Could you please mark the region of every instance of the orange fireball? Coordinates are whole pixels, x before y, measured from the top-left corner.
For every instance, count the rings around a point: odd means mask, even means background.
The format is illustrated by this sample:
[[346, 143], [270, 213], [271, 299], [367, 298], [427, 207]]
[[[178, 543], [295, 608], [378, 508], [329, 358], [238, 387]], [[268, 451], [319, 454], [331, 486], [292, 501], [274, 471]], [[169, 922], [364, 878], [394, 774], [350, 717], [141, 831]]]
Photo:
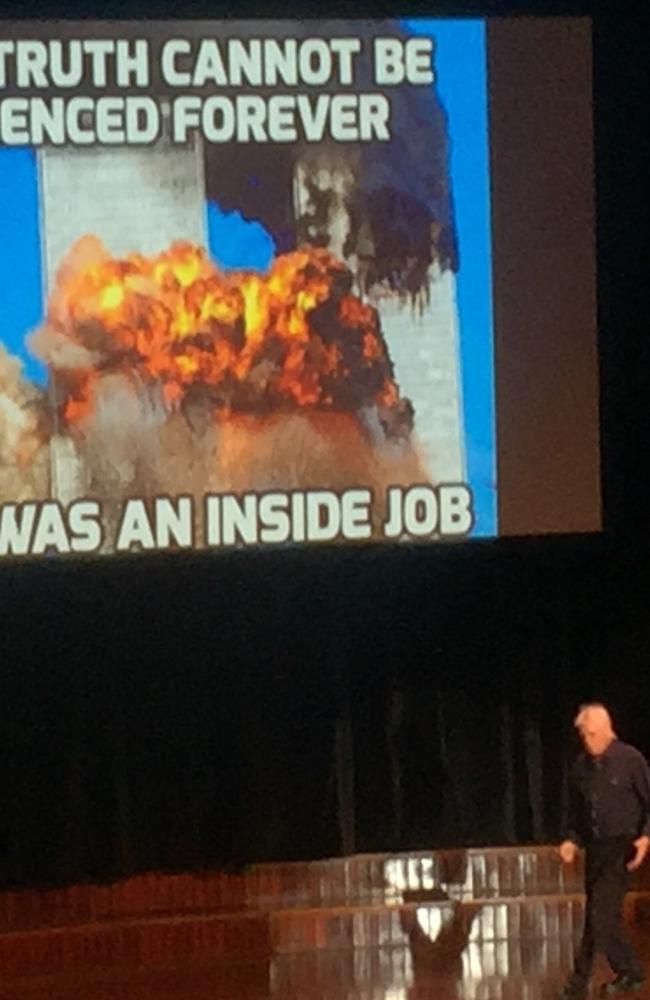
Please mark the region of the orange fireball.
[[307, 247], [277, 257], [265, 275], [247, 271], [222, 273], [199, 246], [179, 242], [151, 258], [136, 253], [119, 260], [111, 257], [97, 241], [87, 236], [68, 258], [61, 269], [48, 306], [47, 327], [83, 351], [85, 362], [68, 371], [62, 362], [53, 361], [63, 393], [62, 414], [71, 425], [82, 419], [92, 405], [93, 383], [99, 374], [114, 371], [131, 373], [139, 379], [160, 385], [167, 403], [182, 403], [188, 393], [204, 395], [218, 412], [260, 414], [308, 409], [355, 412], [367, 406], [396, 407], [401, 403], [376, 311], [351, 294], [351, 277], [346, 267], [325, 249]]

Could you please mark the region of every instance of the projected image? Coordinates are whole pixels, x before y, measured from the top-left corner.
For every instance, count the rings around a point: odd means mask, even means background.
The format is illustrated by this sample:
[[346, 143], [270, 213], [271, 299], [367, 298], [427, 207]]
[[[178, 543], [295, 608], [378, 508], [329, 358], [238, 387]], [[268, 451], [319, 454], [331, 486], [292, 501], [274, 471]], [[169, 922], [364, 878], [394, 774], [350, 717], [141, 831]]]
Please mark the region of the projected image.
[[379, 22], [270, 22], [262, 40], [257, 25], [233, 22], [203, 26], [151, 26], [149, 40], [103, 25], [67, 25], [66, 36], [53, 47], [46, 35], [25, 43], [18, 24], [5, 48], [0, 99], [0, 217], [3, 235], [0, 286], [5, 309], [0, 334], [0, 556], [329, 542], [432, 540], [496, 534], [496, 505], [485, 25], [479, 21], [408, 20]]

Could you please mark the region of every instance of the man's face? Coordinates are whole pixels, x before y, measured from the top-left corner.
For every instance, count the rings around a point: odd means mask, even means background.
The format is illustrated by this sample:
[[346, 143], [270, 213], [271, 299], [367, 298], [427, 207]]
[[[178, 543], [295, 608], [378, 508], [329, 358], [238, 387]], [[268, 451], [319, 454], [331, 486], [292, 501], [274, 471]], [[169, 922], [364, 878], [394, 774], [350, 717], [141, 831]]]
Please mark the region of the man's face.
[[591, 756], [599, 756], [606, 750], [612, 739], [612, 735], [608, 728], [595, 722], [587, 720], [578, 727], [579, 734], [586, 750]]

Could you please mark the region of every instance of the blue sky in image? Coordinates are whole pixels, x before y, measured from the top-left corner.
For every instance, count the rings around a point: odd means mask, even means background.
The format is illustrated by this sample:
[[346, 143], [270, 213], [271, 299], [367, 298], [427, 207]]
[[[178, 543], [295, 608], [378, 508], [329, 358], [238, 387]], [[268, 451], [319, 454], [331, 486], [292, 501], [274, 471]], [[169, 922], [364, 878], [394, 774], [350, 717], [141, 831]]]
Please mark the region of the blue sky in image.
[[255, 220], [247, 221], [238, 211], [224, 212], [215, 202], [207, 202], [207, 213], [208, 243], [211, 257], [222, 269], [243, 268], [264, 271], [271, 265], [275, 250], [273, 239], [264, 227]]
[[40, 247], [37, 194], [37, 166], [35, 153], [29, 149], [0, 147], [0, 300], [2, 307], [0, 338], [10, 352], [21, 357], [26, 375], [32, 380], [44, 382], [46, 370], [25, 350], [24, 336], [38, 324], [42, 316], [42, 297]]

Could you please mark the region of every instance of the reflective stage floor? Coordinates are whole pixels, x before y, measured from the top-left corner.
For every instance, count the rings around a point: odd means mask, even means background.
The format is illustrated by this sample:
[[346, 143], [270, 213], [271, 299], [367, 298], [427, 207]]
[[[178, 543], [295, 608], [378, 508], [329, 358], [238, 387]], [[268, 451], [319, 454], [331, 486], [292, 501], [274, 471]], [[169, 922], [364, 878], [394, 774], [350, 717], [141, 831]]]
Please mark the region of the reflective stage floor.
[[[150, 874], [111, 885], [0, 893], [0, 1000], [297, 1000], [543, 1000], [552, 998], [570, 970], [583, 915], [580, 869], [562, 869], [551, 847], [534, 847], [364, 856], [305, 863], [254, 866], [241, 873]], [[650, 970], [650, 864], [636, 878], [626, 905], [626, 919]], [[604, 963], [597, 968], [594, 988], [610, 976]], [[634, 994], [640, 1000], [650, 1000], [650, 989]]]
[[[2, 1000], [332, 1000], [516, 1000], [543, 1000], [554, 996], [570, 965], [571, 942], [560, 942], [549, 948], [543, 940], [525, 943], [468, 946], [459, 959], [452, 954], [427, 953], [427, 949], [362, 949], [279, 957], [270, 961], [228, 967], [205, 958], [177, 960], [138, 967], [101, 968], [14, 979], [0, 988]], [[634, 936], [650, 968], [650, 933]], [[603, 963], [598, 969], [594, 982], [594, 997], [599, 983], [610, 977]], [[640, 1000], [650, 1000], [650, 988], [634, 995]]]

